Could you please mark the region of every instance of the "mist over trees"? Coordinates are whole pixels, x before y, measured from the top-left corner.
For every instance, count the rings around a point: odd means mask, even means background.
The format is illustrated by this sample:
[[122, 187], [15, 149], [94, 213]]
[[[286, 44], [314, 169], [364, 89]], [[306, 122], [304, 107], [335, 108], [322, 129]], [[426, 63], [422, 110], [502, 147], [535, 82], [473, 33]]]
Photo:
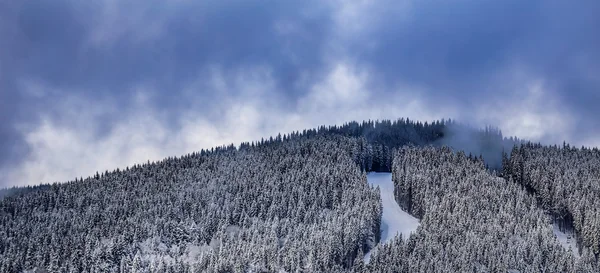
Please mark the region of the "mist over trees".
[[366, 121], [360, 122], [353, 121], [339, 126], [325, 126], [291, 133], [287, 138], [309, 137], [319, 135], [339, 135], [363, 139], [361, 143], [364, 157], [361, 161], [361, 168], [367, 171], [390, 172], [393, 158], [393, 151], [406, 145], [419, 146], [433, 145], [438, 147], [449, 146], [456, 150], [464, 151], [465, 153], [483, 157], [488, 167], [492, 169], [500, 170], [502, 166], [502, 157], [503, 151], [510, 151], [513, 146], [523, 141], [515, 137], [504, 137], [499, 129], [492, 127], [487, 127], [483, 129], [479, 129], [450, 120], [441, 120], [430, 122], [416, 121], [402, 118], [397, 120]]
[[[218, 147], [156, 162], [149, 162], [66, 182], [3, 190], [0, 199], [0, 272], [377, 272], [598, 272], [599, 224], [599, 150], [525, 144], [517, 138], [505, 138], [499, 130], [491, 127], [480, 130], [448, 120], [425, 122], [400, 119], [377, 121], [350, 122], [340, 126], [324, 126], [272, 137], [258, 141]], [[371, 171], [392, 172], [395, 198], [400, 207], [422, 221], [413, 236], [401, 236], [379, 246], [382, 208], [379, 190], [368, 185], [365, 174]], [[572, 226], [579, 236], [583, 255], [579, 259], [559, 245], [551, 231], [553, 219], [567, 229]], [[374, 247], [379, 247], [366, 265], [362, 256]]]

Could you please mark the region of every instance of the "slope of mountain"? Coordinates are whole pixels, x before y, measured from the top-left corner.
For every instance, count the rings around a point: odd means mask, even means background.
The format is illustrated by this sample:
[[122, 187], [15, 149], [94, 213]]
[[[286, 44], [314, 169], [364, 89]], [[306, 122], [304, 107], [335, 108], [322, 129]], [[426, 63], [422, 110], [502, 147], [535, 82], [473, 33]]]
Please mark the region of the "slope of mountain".
[[522, 272], [572, 272], [578, 265], [569, 252], [565, 251], [554, 238], [549, 221], [544, 212], [536, 207], [535, 199], [528, 195], [526, 191], [516, 184], [494, 176], [486, 170], [482, 161], [468, 157], [462, 152], [455, 153], [449, 148], [403, 148], [396, 152], [392, 174], [394, 182], [396, 199], [401, 207], [421, 220], [421, 225], [415, 234], [405, 240], [399, 238], [378, 251], [367, 266], [367, 272], [505, 272], [509, 270], [516, 270]]
[[[381, 239], [380, 244], [384, 244], [395, 238], [398, 234], [406, 237], [415, 232], [419, 225], [419, 220], [401, 209], [397, 203], [394, 196], [394, 185], [392, 179], [391, 173], [369, 173], [367, 179], [370, 184], [379, 188], [383, 208], [381, 222]], [[368, 263], [372, 254], [377, 250], [374, 247], [371, 251], [365, 254], [364, 262]]]
[[562, 147], [556, 146], [544, 146], [537, 144], [528, 144], [515, 147], [512, 151], [510, 159], [505, 159], [504, 170], [507, 178], [523, 186], [536, 196], [540, 206], [545, 209], [552, 215], [560, 230], [571, 232], [576, 232], [580, 247], [584, 247], [580, 253], [588, 259], [596, 259], [600, 253], [600, 151], [596, 148], [575, 148], [565, 143]]
[[[87, 178], [66, 182], [3, 190], [0, 199], [0, 272], [394, 272], [599, 272], [600, 224], [598, 150], [538, 145], [503, 137], [500, 131], [490, 128], [478, 130], [449, 121], [421, 122], [401, 119], [396, 121], [367, 121], [305, 130], [258, 141], [213, 148], [175, 158], [98, 173]], [[553, 232], [553, 221], [560, 231], [575, 231], [579, 258], [561, 246]], [[510, 157], [502, 152], [512, 150]]]
[[355, 143], [354, 139], [323, 136], [235, 149], [227, 148], [129, 168], [78, 181], [53, 185], [47, 190], [32, 191], [7, 197], [0, 202], [0, 272], [16, 272], [42, 268], [50, 272], [247, 272], [308, 271], [319, 272], [349, 268], [356, 256], [378, 241], [381, 210], [378, 194], [368, 184], [348, 152]]

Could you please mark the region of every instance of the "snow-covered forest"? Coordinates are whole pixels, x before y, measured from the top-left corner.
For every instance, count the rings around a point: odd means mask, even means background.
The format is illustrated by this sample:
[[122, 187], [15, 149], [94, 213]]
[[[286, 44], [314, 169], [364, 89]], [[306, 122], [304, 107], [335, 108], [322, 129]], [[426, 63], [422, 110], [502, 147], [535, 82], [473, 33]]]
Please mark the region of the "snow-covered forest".
[[553, 233], [550, 220], [541, 209], [537, 208], [535, 199], [531, 196], [519, 185], [497, 177], [485, 169], [484, 164], [480, 159], [469, 157], [461, 152], [454, 153], [450, 148], [402, 148], [396, 154], [392, 173], [394, 178], [396, 199], [402, 208], [421, 219], [421, 224], [414, 235], [408, 238], [398, 238], [372, 256], [364, 272], [569, 272], [597, 272], [596, 264], [582, 260], [576, 261], [571, 253], [560, 246]]
[[[379, 188], [382, 202], [382, 212], [380, 232], [381, 236], [379, 244], [385, 244], [394, 239], [397, 234], [402, 234], [406, 236], [416, 231], [419, 224], [419, 220], [405, 211], [401, 209], [395, 199], [394, 192], [394, 185], [391, 173], [378, 173], [372, 172], [367, 175], [367, 179], [370, 184]], [[366, 253], [363, 260], [367, 264], [370, 260], [370, 256], [378, 250], [378, 247], [373, 247], [370, 252]]]
[[54, 184], [48, 189], [5, 198], [0, 204], [2, 215], [0, 219], [0, 272], [13, 272], [44, 267], [53, 272], [117, 272], [122, 270], [136, 272], [248, 272], [293, 272], [303, 269], [319, 272], [348, 268], [356, 257], [378, 240], [381, 209], [378, 192], [367, 185], [365, 174], [358, 169], [347, 152], [355, 139], [325, 136], [244, 148], [238, 151], [233, 148], [169, 159], [62, 184]]
[[528, 144], [516, 147], [512, 151], [510, 158], [505, 158], [503, 173], [509, 179], [522, 185], [537, 197], [539, 205], [550, 213], [562, 231], [575, 231], [580, 249], [585, 259], [593, 259], [600, 254], [600, 151], [596, 148], [575, 148], [565, 143], [561, 146], [542, 146], [538, 144]]
[[[259, 141], [219, 147], [111, 171], [101, 171], [89, 177], [66, 182], [3, 190], [0, 199], [0, 272], [398, 272], [598, 272], [599, 208], [598, 150], [550, 147], [522, 143], [520, 139], [503, 137], [499, 130], [492, 128], [478, 130], [450, 121], [421, 122], [401, 119], [395, 120], [352, 122], [339, 126], [322, 127], [276, 136]], [[421, 221], [415, 233], [398, 235], [390, 241], [380, 242], [390, 229], [401, 230], [397, 227], [382, 226], [382, 190], [393, 197], [397, 205]], [[568, 228], [572, 225], [580, 238], [581, 258], [562, 247], [553, 233], [553, 219]], [[367, 183], [367, 172], [392, 172], [393, 189]], [[364, 259], [366, 253], [372, 253], [368, 264]], [[510, 157], [502, 152], [512, 150]]]

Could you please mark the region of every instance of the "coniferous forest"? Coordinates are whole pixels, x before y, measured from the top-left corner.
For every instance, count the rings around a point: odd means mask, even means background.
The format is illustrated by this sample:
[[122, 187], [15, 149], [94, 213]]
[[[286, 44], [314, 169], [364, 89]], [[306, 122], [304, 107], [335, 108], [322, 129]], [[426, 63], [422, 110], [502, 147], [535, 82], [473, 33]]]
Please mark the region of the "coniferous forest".
[[449, 148], [429, 148], [402, 148], [396, 154], [392, 173], [395, 186], [395, 194], [398, 204], [410, 213], [421, 219], [421, 226], [416, 234], [408, 238], [398, 238], [373, 257], [366, 271], [371, 272], [573, 272], [596, 272], [596, 263], [586, 264], [574, 259], [570, 252], [562, 248], [554, 238], [549, 220], [541, 209], [536, 207], [536, 201], [519, 185], [507, 181], [492, 174], [485, 169], [484, 162], [477, 158], [470, 158], [462, 152], [455, 153]]
[[[503, 136], [499, 130], [491, 127], [480, 130], [448, 120], [423, 122], [401, 119], [395, 120], [352, 122], [339, 126], [326, 126], [275, 136], [257, 141], [219, 147], [108, 171], [100, 171], [86, 178], [37, 186], [6, 189], [0, 194], [0, 272], [599, 272], [600, 235], [600, 154], [597, 149], [545, 146]], [[382, 210], [379, 188], [369, 185], [366, 174], [373, 172], [392, 172], [395, 199], [400, 208], [421, 220], [416, 233], [399, 235], [390, 242], [380, 245]], [[580, 256], [561, 246], [553, 232], [553, 223], [576, 236]], [[362, 258], [373, 249], [377, 250], [366, 263]]]
[[536, 196], [539, 206], [547, 210], [562, 229], [573, 230], [578, 234], [578, 242], [590, 256], [598, 257], [600, 253], [600, 151], [596, 148], [589, 149], [584, 147], [580, 148], [572, 147], [566, 143], [561, 146], [545, 146], [530, 143], [513, 148], [509, 159], [505, 157], [504, 172], [507, 178], [523, 186]]

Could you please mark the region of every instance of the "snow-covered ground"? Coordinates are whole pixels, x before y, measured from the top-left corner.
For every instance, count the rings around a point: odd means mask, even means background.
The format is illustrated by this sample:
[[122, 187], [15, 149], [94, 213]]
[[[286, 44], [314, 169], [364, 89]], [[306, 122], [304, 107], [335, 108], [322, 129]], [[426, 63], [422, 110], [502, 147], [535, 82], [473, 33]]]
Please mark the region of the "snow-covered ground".
[[579, 257], [579, 252], [577, 246], [575, 235], [571, 233], [565, 233], [561, 231], [560, 230], [557, 224], [553, 224], [553, 231], [561, 245], [566, 249], [568, 250], [570, 247], [573, 252], [574, 257]]
[[[397, 233], [401, 233], [405, 239], [410, 233], [415, 232], [419, 224], [418, 219], [403, 211], [396, 202], [394, 196], [394, 188], [391, 173], [370, 173], [367, 175], [368, 183], [374, 186], [379, 186], [381, 192], [381, 196], [383, 208], [381, 227], [381, 245], [394, 238]], [[367, 264], [370, 260], [370, 257], [373, 251], [376, 251], [376, 246], [372, 251], [366, 254], [364, 260]]]

